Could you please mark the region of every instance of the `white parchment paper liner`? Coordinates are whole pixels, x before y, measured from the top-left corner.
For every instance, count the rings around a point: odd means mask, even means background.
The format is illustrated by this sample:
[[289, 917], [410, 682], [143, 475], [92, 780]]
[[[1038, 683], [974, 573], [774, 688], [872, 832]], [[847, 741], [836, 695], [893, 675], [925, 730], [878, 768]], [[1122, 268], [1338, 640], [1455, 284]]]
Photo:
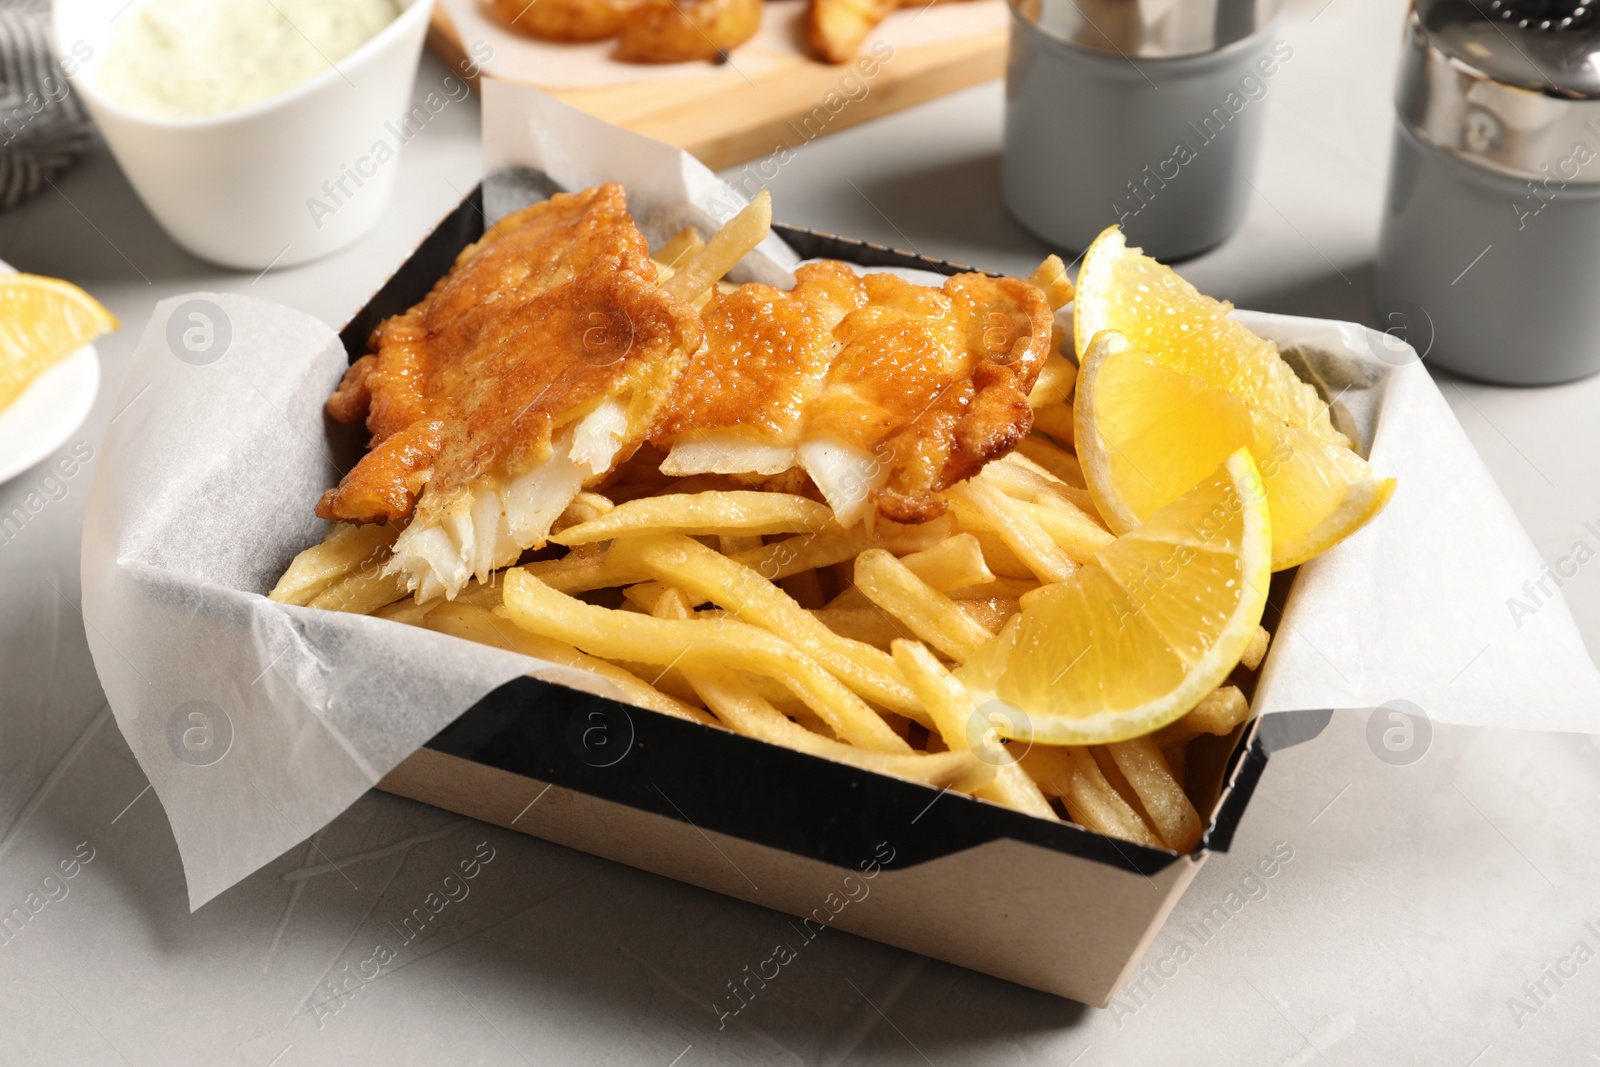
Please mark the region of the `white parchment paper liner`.
[[[382, 620], [282, 606], [263, 597], [295, 553], [322, 537], [314, 502], [337, 478], [321, 407], [348, 359], [332, 328], [299, 312], [237, 295], [213, 293], [174, 298], [157, 305], [122, 385], [87, 506], [82, 557], [83, 606], [90, 649], [115, 718], [166, 810], [183, 859], [192, 907], [197, 907], [325, 826], [381, 777], [486, 693], [524, 670], [602, 693], [606, 684], [586, 675]], [[1370, 429], [1373, 462], [1401, 480], [1395, 499], [1376, 523], [1301, 570], [1257, 695], [1261, 709], [1360, 708], [1404, 698], [1442, 722], [1600, 732], [1600, 680], [1559, 598], [1517, 623], [1505, 603], [1542, 563], [1425, 371], [1381, 335], [1349, 324], [1244, 314], [1251, 326], [1304, 355], [1306, 368], [1332, 384], [1341, 420]], [[684, 218], [721, 219], [736, 195], [686, 154], [595, 121], [535, 91], [489, 83], [484, 108], [487, 171], [513, 165], [544, 172], [566, 189], [620, 179], [648, 231]], [[750, 276], [782, 278], [795, 257], [775, 241], [744, 267]], [[183, 330], [207, 324], [228, 342], [198, 356], [182, 345]]]

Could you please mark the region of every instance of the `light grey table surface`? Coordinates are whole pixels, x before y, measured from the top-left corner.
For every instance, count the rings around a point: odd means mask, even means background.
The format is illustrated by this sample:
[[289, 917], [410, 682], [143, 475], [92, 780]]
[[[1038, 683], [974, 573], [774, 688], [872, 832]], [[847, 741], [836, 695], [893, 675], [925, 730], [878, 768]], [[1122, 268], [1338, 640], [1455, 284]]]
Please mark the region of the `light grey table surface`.
[[[1400, 768], [1374, 758], [1360, 716], [1340, 716], [1319, 740], [1274, 757], [1231, 852], [1211, 858], [1146, 959], [1155, 972], [1111, 1011], [1097, 1011], [832, 931], [722, 1031], [710, 1006], [746, 962], [763, 957], [783, 922], [777, 914], [389, 796], [370, 793], [327, 829], [191, 916], [171, 830], [103, 702], [77, 608], [79, 531], [90, 475], [82, 472], [0, 551], [0, 910], [20, 904], [63, 859], [92, 857], [0, 952], [0, 1064], [120, 1064], [767, 1064], [1561, 1064], [1600, 1063], [1600, 841], [1591, 816], [1600, 806], [1600, 751], [1590, 738], [1438, 730], [1422, 760]], [[1372, 321], [1368, 308], [1401, 10], [1392, 0], [1295, 1], [1280, 31], [1294, 53], [1269, 88], [1269, 131], [1253, 209], [1238, 236], [1184, 271], [1202, 290], [1263, 310]], [[107, 383], [78, 440], [96, 448], [113, 416], [123, 366], [157, 299], [202, 288], [256, 294], [340, 323], [479, 177], [476, 102], [449, 105], [404, 152], [397, 195], [381, 228], [354, 248], [319, 263], [257, 277], [216, 271], [174, 248], [145, 211], [102, 146], [43, 196], [0, 218], [0, 259], [83, 284], [123, 320], [123, 331], [99, 344]], [[1000, 86], [991, 84], [811, 143], [771, 181], [778, 218], [993, 268], [1029, 270], [1043, 252], [1008, 219], [997, 200]], [[1600, 379], [1540, 391], [1496, 389], [1439, 376], [1439, 384], [1544, 556], [1565, 554], [1599, 515]], [[495, 855], [454, 917], [364, 981], [362, 963], [447, 871], [485, 844]], [[1566, 584], [1567, 599], [1591, 649], [1600, 648], [1600, 578], [1588, 568]], [[1246, 903], [1208, 938], [1193, 923], [1236, 890]], [[42, 485], [37, 469], [0, 488], [0, 512]], [[1276, 847], [1293, 855], [1272, 880], [1252, 879], [1251, 868]], [[419, 78], [419, 96], [446, 73], [429, 58]]]

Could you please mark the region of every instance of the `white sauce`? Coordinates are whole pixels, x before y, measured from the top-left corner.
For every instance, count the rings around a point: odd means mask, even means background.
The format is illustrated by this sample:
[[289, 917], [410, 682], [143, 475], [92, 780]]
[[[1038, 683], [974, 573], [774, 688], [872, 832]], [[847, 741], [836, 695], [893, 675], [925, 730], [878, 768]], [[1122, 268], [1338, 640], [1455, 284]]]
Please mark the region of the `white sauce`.
[[123, 106], [151, 116], [172, 119], [200, 118], [243, 108], [286, 91], [324, 71], [371, 39], [400, 14], [405, 5], [399, 0], [146, 0], [117, 30], [97, 79], [100, 89]]

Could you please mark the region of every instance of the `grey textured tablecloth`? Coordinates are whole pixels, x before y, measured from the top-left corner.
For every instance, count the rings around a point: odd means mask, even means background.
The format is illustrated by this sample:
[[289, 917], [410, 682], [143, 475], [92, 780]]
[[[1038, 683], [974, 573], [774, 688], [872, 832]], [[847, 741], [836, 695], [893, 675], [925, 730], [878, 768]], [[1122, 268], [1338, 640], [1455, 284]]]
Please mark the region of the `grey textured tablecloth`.
[[47, 0], [0, 0], [0, 209], [11, 208], [39, 190], [58, 173], [72, 164], [86, 146], [92, 126], [79, 99], [73, 94], [61, 65], [55, 59], [49, 36], [49, 17]]

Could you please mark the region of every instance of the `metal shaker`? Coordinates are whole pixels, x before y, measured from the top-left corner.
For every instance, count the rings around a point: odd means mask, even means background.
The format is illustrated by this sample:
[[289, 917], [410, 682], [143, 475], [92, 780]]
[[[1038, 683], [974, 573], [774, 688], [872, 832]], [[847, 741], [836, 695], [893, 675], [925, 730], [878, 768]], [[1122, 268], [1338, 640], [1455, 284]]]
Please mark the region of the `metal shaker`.
[[1377, 309], [1384, 329], [1409, 341], [1431, 363], [1489, 382], [1534, 385], [1566, 381], [1600, 371], [1600, 25], [1591, 0], [1417, 0], [1409, 14], [1396, 102], [1398, 115], [1376, 274]]
[[1129, 240], [1157, 258], [1171, 261], [1195, 256], [1223, 242], [1244, 219], [1273, 81], [1295, 53], [1289, 43], [1270, 37], [1282, 0], [1010, 0], [1012, 23], [1006, 89], [1002, 183], [1005, 204], [1020, 224], [1052, 247], [1081, 252], [1106, 226], [1121, 224]]

